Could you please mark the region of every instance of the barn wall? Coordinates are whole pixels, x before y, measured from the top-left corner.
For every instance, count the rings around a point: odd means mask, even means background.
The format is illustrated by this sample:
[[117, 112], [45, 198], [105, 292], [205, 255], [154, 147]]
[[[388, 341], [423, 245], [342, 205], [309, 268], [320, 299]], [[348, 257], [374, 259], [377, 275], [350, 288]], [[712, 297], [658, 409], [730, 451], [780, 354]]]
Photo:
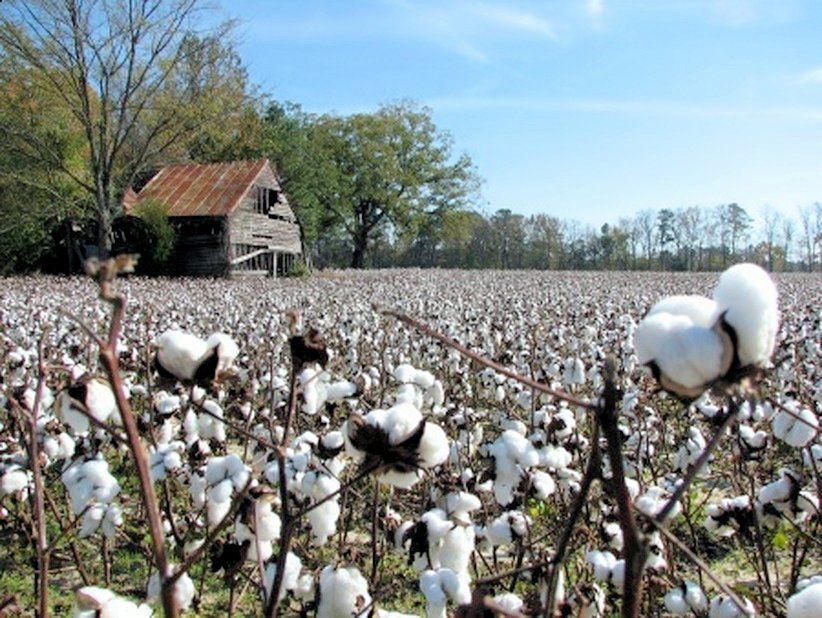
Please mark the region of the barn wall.
[[[267, 248], [278, 252], [301, 254], [300, 230], [295, 216], [288, 203], [272, 170], [266, 165], [255, 183], [244, 197], [238, 207], [230, 217], [230, 241], [232, 245], [243, 245]], [[276, 190], [279, 195], [279, 202], [272, 204], [268, 215], [255, 212], [257, 201], [257, 188], [261, 186]]]
[[225, 217], [174, 217], [169, 219], [177, 234], [174, 253], [170, 261], [175, 274], [189, 276], [210, 276], [217, 277], [227, 275], [229, 271], [228, 234]]

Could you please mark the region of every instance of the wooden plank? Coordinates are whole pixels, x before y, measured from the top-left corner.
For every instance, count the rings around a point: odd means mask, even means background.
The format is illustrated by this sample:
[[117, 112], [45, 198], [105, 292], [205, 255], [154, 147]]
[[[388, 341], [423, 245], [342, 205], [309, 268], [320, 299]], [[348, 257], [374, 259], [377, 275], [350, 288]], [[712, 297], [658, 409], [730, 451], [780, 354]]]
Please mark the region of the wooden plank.
[[231, 265], [236, 265], [242, 263], [255, 257], [264, 254], [269, 253], [271, 250], [267, 248], [263, 248], [243, 255], [235, 258], [231, 260]]

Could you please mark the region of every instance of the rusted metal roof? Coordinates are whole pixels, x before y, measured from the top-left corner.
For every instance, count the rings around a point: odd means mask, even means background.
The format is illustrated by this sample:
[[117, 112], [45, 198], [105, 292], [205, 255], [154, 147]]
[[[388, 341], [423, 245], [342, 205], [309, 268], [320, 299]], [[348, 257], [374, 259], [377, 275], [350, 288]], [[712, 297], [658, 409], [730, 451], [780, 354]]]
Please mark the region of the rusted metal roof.
[[167, 166], [157, 173], [138, 194], [138, 201], [155, 200], [164, 204], [168, 209], [168, 217], [197, 216], [222, 216], [232, 214], [265, 167], [271, 164], [266, 160], [207, 164], [188, 164]]

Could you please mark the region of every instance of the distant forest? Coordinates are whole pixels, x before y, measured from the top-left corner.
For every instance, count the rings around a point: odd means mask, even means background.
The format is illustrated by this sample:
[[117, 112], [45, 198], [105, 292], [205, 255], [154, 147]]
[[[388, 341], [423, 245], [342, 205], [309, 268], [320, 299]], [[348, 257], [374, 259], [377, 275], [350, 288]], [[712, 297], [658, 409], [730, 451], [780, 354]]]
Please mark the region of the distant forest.
[[[63, 4], [36, 2], [5, 2], [0, 23], [0, 273], [64, 269], [68, 245], [80, 238], [104, 254], [112, 252], [126, 190], [139, 187], [166, 163], [211, 162], [268, 158], [273, 162], [301, 224], [307, 261], [317, 267], [384, 267], [399, 266], [477, 268], [714, 270], [742, 260], [755, 261], [774, 271], [822, 269], [822, 204], [804, 205], [791, 215], [764, 208], [756, 226], [751, 213], [738, 204], [650, 210], [594, 228], [549, 213], [525, 217], [504, 208], [491, 213], [481, 212], [481, 180], [469, 155], [457, 152], [451, 136], [433, 123], [431, 110], [409, 100], [382, 105], [374, 112], [348, 115], [307, 113], [299, 104], [279, 102], [253, 85], [230, 36], [231, 24], [196, 29], [200, 6], [196, 0], [152, 2], [153, 10], [142, 15], [140, 3], [128, 7], [135, 14], [97, 13], [91, 0], [71, 0]], [[155, 272], [161, 272], [174, 244], [173, 231], [159, 204], [138, 214], [143, 229], [141, 253]], [[551, 204], [546, 212], [569, 206]]]

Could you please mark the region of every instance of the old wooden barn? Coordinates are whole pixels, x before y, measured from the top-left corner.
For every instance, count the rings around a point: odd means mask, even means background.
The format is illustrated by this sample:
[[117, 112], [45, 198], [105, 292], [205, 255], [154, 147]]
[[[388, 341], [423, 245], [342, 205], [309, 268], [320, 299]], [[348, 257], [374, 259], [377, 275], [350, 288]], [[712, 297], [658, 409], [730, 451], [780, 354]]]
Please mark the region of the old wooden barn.
[[127, 211], [146, 201], [155, 201], [164, 205], [177, 236], [172, 262], [176, 274], [198, 276], [215, 276], [252, 274], [276, 276], [289, 273], [302, 250], [300, 227], [269, 160], [174, 165], [163, 168], [136, 194], [128, 194], [123, 200]]

